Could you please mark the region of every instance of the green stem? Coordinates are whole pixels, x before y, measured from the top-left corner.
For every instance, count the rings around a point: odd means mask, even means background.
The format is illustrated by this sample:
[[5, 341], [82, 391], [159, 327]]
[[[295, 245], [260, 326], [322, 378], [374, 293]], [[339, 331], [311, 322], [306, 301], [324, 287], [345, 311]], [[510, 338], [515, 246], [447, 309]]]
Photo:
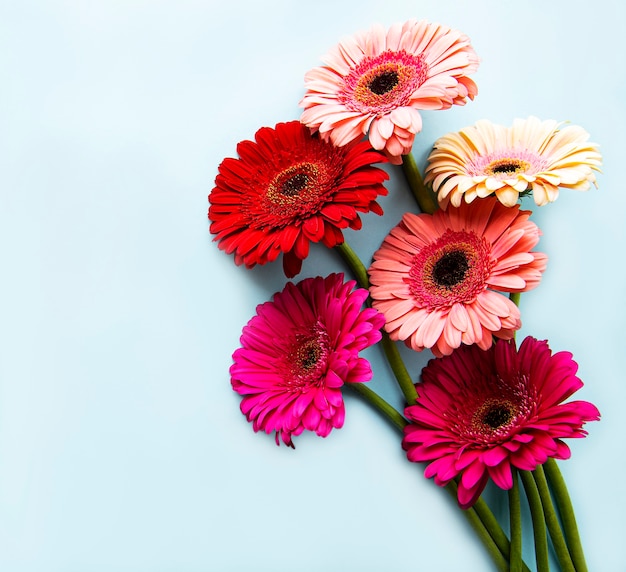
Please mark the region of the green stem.
[[[382, 346], [386, 357], [408, 405], [415, 404], [417, 396], [414, 384], [402, 359], [396, 344], [390, 340], [387, 334], [383, 331]], [[351, 270], [360, 286], [369, 290], [369, 281], [367, 271], [360, 259], [348, 244], [345, 242], [335, 247]]]
[[511, 539], [510, 544], [509, 560], [510, 566], [510, 572], [521, 572], [522, 568], [522, 533], [521, 510], [519, 484], [517, 471], [513, 468], [513, 486], [508, 492], [509, 505], [510, 535]]
[[[495, 517], [481, 497], [480, 497], [472, 508], [462, 511], [468, 521], [489, 553], [500, 572], [508, 572], [509, 568], [507, 558], [510, 549], [508, 540], [498, 523]], [[399, 432], [403, 433], [404, 427], [408, 424], [406, 420], [396, 409], [363, 383], [351, 383], [344, 385], [360, 395], [371, 405], [385, 416]], [[457, 496], [457, 484], [452, 480], [445, 488], [456, 500]], [[526, 565], [522, 563], [522, 572], [530, 572]]]
[[578, 572], [587, 572], [588, 569], [586, 563], [572, 503], [564, 480], [557, 463], [554, 459], [550, 458], [544, 465], [544, 469], [556, 503], [563, 526], [563, 528], [574, 566]]
[[408, 405], [415, 405], [418, 396], [415, 386], [400, 354], [396, 343], [391, 340], [386, 332], [383, 332], [381, 343], [388, 362], [391, 368]]
[[402, 156], [402, 168], [410, 188], [417, 202], [421, 212], [431, 214], [439, 207], [433, 193], [425, 186], [424, 182], [412, 153]]
[[339, 244], [334, 247], [337, 250], [353, 273], [360, 287], [367, 289], [369, 289], [369, 280], [367, 270], [357, 255], [345, 240], [343, 243]]
[[[510, 543], [508, 538], [500, 526], [496, 518], [482, 497], [480, 497], [472, 507], [476, 512], [478, 516], [485, 526], [502, 554], [507, 558], [510, 553]], [[524, 572], [530, 572], [526, 564], [522, 562], [522, 565]]]
[[533, 472], [534, 479], [538, 489], [544, 511], [545, 520], [555, 551], [563, 572], [576, 572], [575, 568], [569, 553], [552, 500], [543, 468], [540, 464]]
[[532, 475], [529, 471], [520, 471], [520, 475], [527, 497], [530, 509], [533, 527], [535, 550], [535, 556], [537, 567], [537, 572], [549, 572], [548, 545], [545, 517], [540, 495]]
[[360, 395], [374, 407], [384, 414], [393, 425], [396, 428], [401, 432], [403, 432], [404, 427], [408, 424], [405, 418], [392, 406], [376, 393], [364, 384], [362, 383], [348, 383], [344, 385]]
[[[521, 293], [517, 292], [511, 292], [509, 295], [510, 300], [518, 307], [519, 307], [520, 300], [521, 296]], [[515, 342], [516, 338], [516, 331], [514, 331], [513, 334], [513, 339]]]
[[[485, 523], [481, 518], [474, 507], [462, 511], [467, 520], [483, 544], [496, 566], [499, 572], [509, 572], [509, 566], [506, 556], [508, 549], [504, 553], [495, 541], [493, 532], [489, 530]], [[457, 483], [452, 479], [445, 488], [456, 501], [457, 495]], [[497, 523], [496, 524], [503, 536], [504, 534]]]

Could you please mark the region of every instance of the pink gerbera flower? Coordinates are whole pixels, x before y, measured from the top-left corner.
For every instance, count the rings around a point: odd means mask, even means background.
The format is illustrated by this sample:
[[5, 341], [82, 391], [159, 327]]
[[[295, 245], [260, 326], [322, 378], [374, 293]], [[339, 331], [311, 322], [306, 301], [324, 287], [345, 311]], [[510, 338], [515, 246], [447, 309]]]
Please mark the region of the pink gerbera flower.
[[509, 298], [494, 290], [506, 292], [524, 292], [537, 286], [547, 263], [547, 256], [530, 250], [538, 243], [540, 232], [537, 226], [529, 220], [530, 211], [521, 211], [518, 206], [506, 208], [493, 197], [472, 203], [437, 211], [433, 214], [405, 214], [400, 224], [392, 230], [376, 253], [369, 272], [373, 305], [386, 316], [385, 328], [393, 340], [402, 340], [415, 351], [431, 348], [436, 355], [447, 355], [462, 344], [477, 344], [484, 349], [490, 348], [493, 335], [508, 340], [521, 325], [519, 309]]
[[530, 472], [550, 458], [567, 459], [570, 455], [570, 449], [561, 439], [584, 437], [587, 433], [581, 428], [586, 421], [599, 420], [600, 414], [595, 406], [585, 401], [562, 403], [584, 385], [576, 375], [577, 366], [569, 352], [552, 353], [547, 343], [528, 336], [517, 350], [514, 341], [498, 341], [486, 352], [475, 346], [460, 348], [451, 355], [430, 361], [422, 373], [422, 382], [416, 385], [419, 396], [417, 403], [404, 409], [410, 423], [405, 429], [403, 446], [410, 461], [429, 463], [425, 471], [426, 478], [434, 477], [436, 484], [444, 486], [458, 476], [458, 503], [463, 508], [469, 508], [477, 501], [490, 477], [501, 489], [510, 489], [513, 484], [511, 467]]
[[220, 164], [214, 187], [209, 196], [210, 231], [215, 234], [220, 249], [234, 254], [236, 263], [251, 267], [273, 261], [282, 253], [285, 276], [292, 278], [300, 272], [303, 260], [308, 256], [310, 242], [320, 242], [330, 248], [344, 242], [343, 228], [360, 229], [362, 224], [359, 213], [374, 212], [379, 215], [383, 212], [376, 200], [378, 196], [388, 194], [382, 183], [389, 177], [384, 171], [372, 164], [386, 161], [385, 157], [365, 142], [338, 148], [322, 140], [297, 121], [277, 124], [274, 129], [265, 127], [256, 132], [255, 141], [241, 141], [237, 148], [240, 158], [227, 158]]
[[273, 300], [257, 306], [257, 313], [244, 328], [241, 338], [242, 347], [235, 351], [230, 371], [233, 390], [244, 396], [240, 409], [252, 423], [255, 431], [276, 432], [276, 443], [280, 439], [293, 448], [292, 438], [307, 429], [325, 438], [333, 428], [342, 428], [345, 414], [341, 388], [344, 383], [359, 383], [369, 381], [373, 375], [369, 362], [358, 355], [360, 351], [378, 342], [381, 338], [380, 329], [384, 322], [383, 316], [373, 309], [361, 309], [369, 293], [364, 289], [352, 290], [357, 282], [351, 281], [344, 283], [342, 274], [332, 274], [326, 278], [308, 278], [296, 284], [288, 283], [282, 292], [275, 294]]
[[401, 163], [400, 155], [410, 153], [415, 135], [423, 128], [419, 109], [446, 109], [454, 104], [464, 105], [468, 97], [472, 100], [477, 92], [476, 84], [466, 76], [476, 71], [479, 60], [467, 37], [459, 32], [444, 26], [421, 21], [411, 20], [403, 24], [395, 24], [387, 31], [379, 24], [366, 33], [360, 33], [341, 42], [322, 59], [326, 65], [312, 69], [305, 76], [306, 93], [300, 104], [305, 109], [301, 117], [302, 122], [320, 133], [322, 138], [340, 147], [369, 133], [369, 140], [375, 149], [384, 150], [394, 164]]

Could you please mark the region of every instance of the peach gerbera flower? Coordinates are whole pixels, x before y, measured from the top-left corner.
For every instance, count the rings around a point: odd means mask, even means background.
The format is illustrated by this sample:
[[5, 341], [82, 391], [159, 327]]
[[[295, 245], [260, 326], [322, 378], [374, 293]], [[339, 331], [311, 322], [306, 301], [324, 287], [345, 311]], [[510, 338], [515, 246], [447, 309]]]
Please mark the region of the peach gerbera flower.
[[393, 340], [401, 340], [417, 352], [430, 347], [436, 356], [447, 355], [462, 344], [476, 344], [484, 350], [492, 345], [492, 336], [509, 340], [521, 326], [519, 309], [508, 297], [498, 292], [524, 292], [538, 285], [547, 262], [546, 254], [530, 251], [538, 242], [540, 234], [538, 227], [529, 220], [530, 211], [521, 211], [518, 204], [509, 209], [493, 198], [488, 198], [474, 203], [437, 211], [433, 214], [405, 214], [400, 224], [392, 230], [376, 253], [369, 271], [372, 306], [382, 312], [386, 319], [385, 329]]
[[517, 202], [521, 193], [531, 190], [536, 204], [540, 206], [556, 200], [560, 187], [586, 191], [592, 183], [597, 187], [594, 171], [598, 171], [601, 164], [601, 157], [596, 144], [588, 142], [589, 134], [579, 126], [569, 125], [565, 127], [553, 120], [542, 121], [535, 117], [516, 119], [511, 127], [496, 125], [486, 120], [482, 120], [455, 133], [450, 133], [437, 140], [429, 157], [425, 175], [425, 183], [431, 183], [441, 205], [444, 209], [450, 203], [458, 207], [463, 198], [468, 202], [494, 194], [505, 206], [511, 206]]
[[312, 69], [305, 76], [306, 93], [299, 105], [305, 108], [300, 120], [338, 147], [369, 134], [369, 140], [375, 149], [384, 151], [393, 163], [400, 164], [402, 155], [410, 153], [415, 135], [423, 128], [419, 109], [446, 109], [454, 104], [464, 105], [468, 97], [472, 100], [477, 92], [476, 84], [466, 76], [476, 71], [479, 60], [467, 37], [461, 33], [444, 26], [423, 21], [411, 20], [405, 23], [394, 24], [388, 31], [379, 25], [342, 41], [322, 59], [326, 65]]

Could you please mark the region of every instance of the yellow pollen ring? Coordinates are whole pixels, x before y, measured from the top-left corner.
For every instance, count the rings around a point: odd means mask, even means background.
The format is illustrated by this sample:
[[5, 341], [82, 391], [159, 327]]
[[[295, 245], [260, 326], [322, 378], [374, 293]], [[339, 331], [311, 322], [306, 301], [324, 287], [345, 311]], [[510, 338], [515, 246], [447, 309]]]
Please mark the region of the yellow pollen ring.
[[310, 163], [300, 163], [291, 166], [277, 174], [268, 186], [267, 193], [267, 197], [272, 203], [285, 206], [306, 200], [312, 196], [317, 196], [317, 191], [319, 176], [319, 169], [317, 165]]
[[504, 175], [509, 176], [528, 171], [531, 167], [530, 163], [527, 162], [518, 158], [500, 158], [489, 163], [489, 164], [485, 169], [485, 174], [493, 176]]
[[299, 366], [306, 371], [313, 369], [317, 364], [322, 352], [317, 340], [311, 340], [299, 347], [296, 353], [296, 360]]
[[492, 431], [496, 431], [508, 425], [517, 413], [517, 408], [514, 403], [506, 399], [489, 399], [474, 413], [472, 425], [475, 430], [483, 431], [485, 430]]
[[[396, 97], [396, 92], [403, 92], [406, 83], [410, 81], [415, 73], [411, 67], [403, 65], [397, 62], [387, 62], [377, 66], [362, 76], [359, 80], [354, 93], [355, 99], [361, 103], [370, 106], [376, 106], [393, 101]], [[381, 93], [377, 93], [372, 90], [372, 85], [376, 83], [376, 80], [385, 76], [389, 77], [395, 76], [395, 82], [385, 91]]]

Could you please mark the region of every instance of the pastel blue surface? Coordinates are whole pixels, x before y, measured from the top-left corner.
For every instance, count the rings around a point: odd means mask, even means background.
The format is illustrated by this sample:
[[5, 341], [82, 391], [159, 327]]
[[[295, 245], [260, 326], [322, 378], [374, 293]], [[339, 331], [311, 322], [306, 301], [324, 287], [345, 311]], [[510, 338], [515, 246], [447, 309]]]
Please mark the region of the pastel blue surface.
[[[208, 233], [207, 202], [219, 162], [260, 127], [298, 118], [304, 75], [337, 40], [379, 22], [385, 25], [415, 17], [446, 24], [469, 34], [481, 60], [478, 98], [466, 106], [427, 114], [413, 151], [421, 166], [435, 138], [484, 118], [504, 124], [528, 115], [570, 121], [588, 129], [605, 159], [598, 190], [561, 193], [559, 200], [532, 215], [544, 234], [539, 247], [551, 257], [541, 286], [522, 297], [523, 335], [549, 339], [553, 349], [573, 351], [586, 385], [577, 395], [598, 405], [603, 421], [588, 424], [589, 438], [571, 443], [573, 458], [561, 465], [573, 497], [591, 571], [623, 571], [626, 498], [620, 491], [625, 468], [624, 295], [624, 168], [626, 122], [623, 26], [626, 10], [621, 0], [530, 2], [473, 1], [226, 2], [182, 0], [0, 1], [0, 569], [7, 572], [144, 571], [485, 571], [493, 565], [452, 501], [403, 456], [395, 431], [355, 397], [347, 396], [347, 425], [324, 439], [305, 434], [295, 439], [296, 451], [274, 445], [273, 437], [254, 433], [238, 409], [239, 399], [230, 388], [228, 368], [242, 328], [259, 304], [285, 285], [280, 263], [247, 271], [218, 249]], [[381, 201], [386, 217], [364, 216], [364, 231], [346, 236], [365, 260], [404, 211], [415, 209], [397, 169], [391, 168], [390, 195]], [[368, 352], [376, 372], [373, 386], [400, 408], [401, 402], [376, 348]], [[315, 247], [301, 278], [341, 269], [337, 257]], [[430, 356], [404, 353], [414, 376]], [[497, 515], [507, 511], [490, 491]]]

